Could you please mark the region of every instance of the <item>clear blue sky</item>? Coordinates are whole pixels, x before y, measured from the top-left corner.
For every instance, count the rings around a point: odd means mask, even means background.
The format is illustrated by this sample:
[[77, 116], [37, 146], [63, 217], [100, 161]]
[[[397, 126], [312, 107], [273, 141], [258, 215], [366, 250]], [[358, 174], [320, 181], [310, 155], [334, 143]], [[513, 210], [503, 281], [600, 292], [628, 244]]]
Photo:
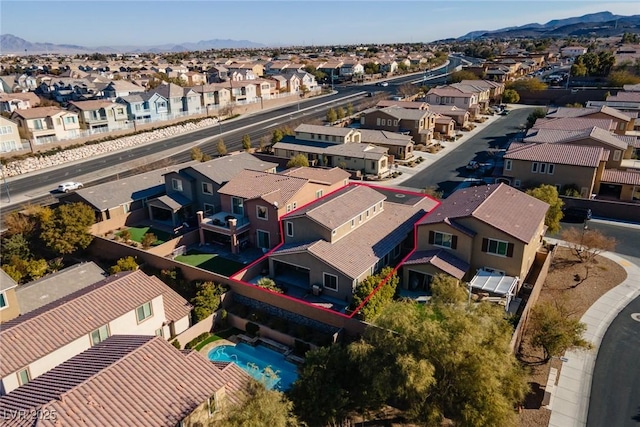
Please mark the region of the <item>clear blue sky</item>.
[[60, 1], [0, 0], [0, 33], [18, 36], [31, 42], [48, 42], [60, 44], [75, 44], [89, 47], [127, 45], [155, 45], [217, 39], [248, 40], [269, 45], [301, 45], [412, 42], [428, 42], [439, 39], [460, 36], [472, 30], [489, 30], [535, 22], [544, 23], [551, 20], [604, 11], [625, 15], [640, 14], [640, 2], [631, 0], [614, 2], [557, 0], [553, 1], [524, 0], [500, 1], [469, 1], [449, 0], [427, 1], [384, 1], [366, 0], [342, 2], [338, 1], [206, 1], [150, 1], [92, 0]]

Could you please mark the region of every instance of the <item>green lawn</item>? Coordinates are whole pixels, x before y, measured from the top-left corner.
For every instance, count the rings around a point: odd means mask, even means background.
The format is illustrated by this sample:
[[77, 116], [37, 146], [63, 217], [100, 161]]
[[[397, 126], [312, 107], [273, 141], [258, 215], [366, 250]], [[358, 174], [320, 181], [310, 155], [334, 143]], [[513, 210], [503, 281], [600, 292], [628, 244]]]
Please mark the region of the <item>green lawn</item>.
[[244, 267], [244, 264], [224, 258], [215, 254], [205, 253], [201, 253], [197, 251], [188, 251], [186, 255], [181, 255], [174, 258], [178, 261], [226, 276], [230, 276], [232, 275]]
[[136, 242], [141, 243], [143, 236], [147, 233], [153, 233], [156, 237], [157, 240], [153, 243], [153, 246], [157, 246], [164, 243], [172, 238], [169, 233], [156, 229], [152, 227], [128, 227], [128, 232], [129, 230], [131, 236], [131, 240]]
[[222, 339], [222, 338], [216, 335], [212, 335], [207, 338], [196, 345], [194, 348], [197, 351], [201, 350], [203, 347], [212, 342]]

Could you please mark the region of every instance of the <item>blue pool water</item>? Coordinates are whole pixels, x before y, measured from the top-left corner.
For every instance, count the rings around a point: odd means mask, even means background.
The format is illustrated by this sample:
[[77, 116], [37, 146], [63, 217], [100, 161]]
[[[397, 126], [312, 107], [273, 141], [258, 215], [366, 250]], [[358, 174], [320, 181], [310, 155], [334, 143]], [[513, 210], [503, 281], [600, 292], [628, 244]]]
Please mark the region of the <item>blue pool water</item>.
[[[208, 355], [209, 360], [221, 362], [233, 362], [239, 366], [257, 380], [263, 382], [267, 388], [282, 391], [288, 390], [293, 382], [297, 379], [297, 367], [293, 363], [286, 361], [283, 354], [260, 345], [252, 346], [244, 343], [240, 343], [235, 346], [227, 345], [217, 346], [210, 351]], [[268, 366], [275, 375], [265, 374], [265, 370]]]

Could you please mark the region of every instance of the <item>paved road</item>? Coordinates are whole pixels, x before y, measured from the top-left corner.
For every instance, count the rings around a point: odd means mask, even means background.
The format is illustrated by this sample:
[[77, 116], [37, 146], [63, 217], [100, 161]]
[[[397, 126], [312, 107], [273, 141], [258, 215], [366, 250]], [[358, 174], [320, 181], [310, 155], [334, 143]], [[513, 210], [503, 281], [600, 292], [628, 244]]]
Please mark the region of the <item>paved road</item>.
[[[588, 221], [588, 228], [600, 231], [607, 236], [615, 238], [617, 242], [615, 252], [620, 255], [639, 265], [640, 265], [640, 233], [640, 226], [626, 226], [623, 224], [619, 224], [613, 221], [602, 222], [594, 221]], [[583, 223], [575, 223], [561, 222], [562, 229], [571, 228], [577, 228], [582, 229]], [[549, 235], [549, 237], [559, 238], [558, 234]]]
[[508, 116], [501, 117], [495, 122], [467, 140], [460, 143], [458, 147], [450, 152], [444, 157], [404, 182], [400, 186], [421, 189], [433, 186], [437, 187], [446, 197], [462, 182], [467, 178], [474, 177], [473, 173], [464, 169], [470, 160], [475, 160], [481, 162], [487, 161], [489, 157], [487, 150], [491, 148], [505, 148], [508, 142], [516, 136], [525, 125], [527, 117], [535, 108], [520, 108], [512, 110]]
[[638, 427], [640, 423], [640, 370], [637, 365], [640, 358], [640, 317], [635, 321], [631, 316], [634, 312], [640, 316], [640, 296], [629, 304], [613, 321], [605, 334], [599, 349], [594, 370], [587, 422], [587, 427], [600, 427], [604, 426], [619, 427]]

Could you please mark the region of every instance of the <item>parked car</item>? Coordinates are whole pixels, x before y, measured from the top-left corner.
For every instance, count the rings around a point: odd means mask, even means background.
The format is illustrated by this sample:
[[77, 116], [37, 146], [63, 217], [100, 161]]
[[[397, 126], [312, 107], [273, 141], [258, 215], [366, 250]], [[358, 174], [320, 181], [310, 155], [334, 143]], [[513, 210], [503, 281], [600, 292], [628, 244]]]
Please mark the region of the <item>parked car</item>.
[[503, 110], [499, 113], [500, 115], [505, 116], [509, 114], [509, 110], [505, 110], [507, 109]]
[[78, 182], [64, 182], [59, 185], [57, 189], [60, 192], [68, 193], [68, 192], [77, 190], [78, 189], [83, 188], [83, 184]]
[[563, 220], [571, 222], [584, 222], [588, 220], [592, 219], [592, 212], [590, 208], [567, 207], [562, 209], [563, 215]]
[[481, 166], [481, 164], [476, 161], [471, 161], [466, 165], [466, 169], [469, 170], [475, 170], [480, 168]]
[[390, 84], [387, 82], [382, 82], [381, 81], [380, 86], [386, 87]]

